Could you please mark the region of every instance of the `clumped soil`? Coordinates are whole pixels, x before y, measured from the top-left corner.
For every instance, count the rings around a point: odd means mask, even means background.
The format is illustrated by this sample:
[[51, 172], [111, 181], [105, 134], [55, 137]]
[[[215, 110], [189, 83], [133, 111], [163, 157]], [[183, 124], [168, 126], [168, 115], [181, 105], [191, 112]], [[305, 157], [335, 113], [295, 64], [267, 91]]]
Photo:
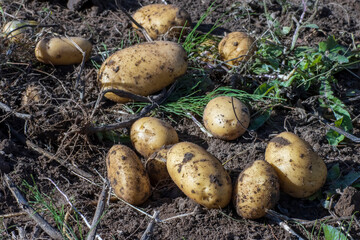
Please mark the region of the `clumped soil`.
[[[138, 41], [128, 18], [119, 8], [119, 4], [130, 14], [143, 5], [163, 2], [146, 0], [132, 1], [84, 1], [78, 0], [60, 1], [0, 1], [7, 20], [12, 18], [38, 20], [44, 27], [37, 35], [29, 33], [29, 40], [16, 45], [1, 42], [0, 101], [19, 113], [31, 114], [32, 118], [27, 120], [0, 110], [0, 168], [2, 181], [4, 173], [8, 174], [21, 189], [29, 200], [34, 200], [22, 183], [26, 181], [31, 185], [36, 184], [40, 192], [52, 198], [56, 206], [65, 205], [64, 212], [71, 211], [66, 201], [47, 178], [52, 179], [71, 200], [77, 209], [91, 222], [102, 187], [102, 176], [106, 176], [105, 157], [108, 150], [112, 145], [119, 142], [131, 146], [128, 137], [128, 128], [118, 129], [116, 138], [112, 140], [104, 134], [85, 134], [84, 129], [91, 124], [109, 124], [130, 119], [132, 115], [126, 114], [121, 106], [105, 101], [92, 117], [92, 111], [99, 93], [95, 63], [101, 64], [106, 54], [102, 54], [107, 50], [113, 52], [120, 46], [130, 46]], [[329, 145], [325, 136], [327, 130], [325, 125], [295, 108], [276, 107], [267, 122], [255, 132], [246, 134], [238, 139], [230, 142], [207, 137], [191, 119], [164, 115], [158, 111], [157, 116], [167, 120], [175, 127], [181, 141], [190, 141], [200, 145], [224, 163], [234, 181], [247, 164], [259, 159], [263, 159], [266, 146], [273, 136], [283, 131], [291, 131], [307, 141], [324, 160], [329, 168], [338, 163], [343, 173], [360, 169], [360, 147], [348, 140], [336, 148]], [[152, 196], [139, 208], [151, 215], [158, 210], [160, 219], [180, 216], [171, 220], [156, 223], [151, 235], [151, 239], [297, 239], [271, 219], [246, 220], [239, 217], [231, 204], [223, 209], [205, 209], [188, 198], [172, 183], [153, 188]], [[360, 2], [356, 0], [320, 0], [318, 11], [313, 21], [319, 29], [303, 29], [298, 40], [299, 45], [314, 46], [332, 34], [344, 45], [358, 44], [360, 39]], [[81, 36], [89, 39], [94, 45], [92, 60], [86, 63], [81, 73], [79, 85], [75, 86], [81, 66], [46, 66], [37, 62], [33, 56], [34, 46], [30, 43], [41, 37], [55, 33], [70, 36]], [[228, 19], [213, 34], [220, 35], [233, 31], [245, 31], [258, 38], [268, 28], [263, 5], [252, 1], [243, 1], [236, 4], [229, 0], [216, 1], [217, 7], [200, 26], [200, 30], [207, 32], [225, 12]], [[120, 201], [112, 200], [99, 224], [97, 232], [103, 239], [140, 239], [151, 219]], [[323, 208], [319, 200], [295, 199], [283, 193], [275, 210], [289, 217], [312, 221], [328, 216], [329, 212]], [[48, 235], [39, 229], [33, 220], [26, 215], [1, 218], [0, 236], [5, 239], [24, 233], [24, 239], [48, 239]], [[284, 25], [292, 24], [291, 16], [299, 17], [302, 11], [301, 0], [289, 1], [287, 14], [282, 14], [282, 8], [277, 1], [268, 1], [268, 11]], [[189, 12], [195, 25], [212, 1], [175, 0], [166, 2], [183, 7]], [[335, 95], [346, 101], [345, 92], [349, 89], [360, 90], [360, 81], [346, 71], [335, 75], [338, 80]], [[0, 215], [17, 213], [22, 211], [3, 180], [0, 189]], [[27, 86], [37, 86], [41, 101], [21, 108], [21, 99]], [[360, 136], [359, 101], [350, 101], [346, 103], [353, 115], [354, 135]], [[54, 158], [62, 159], [66, 162], [94, 175], [91, 183], [75, 174], [70, 169], [59, 164]], [[352, 206], [359, 206], [359, 194], [354, 192], [336, 205], [338, 213]], [[308, 238], [314, 226], [315, 222], [301, 226], [295, 223], [288, 223], [301, 237]], [[318, 109], [318, 103], [301, 94], [292, 99], [307, 109]], [[27, 147], [15, 131], [43, 149], [56, 155], [51, 158]], [[349, 234], [355, 239], [360, 239], [360, 225], [354, 223]], [[210, 79], [218, 85], [226, 81], [227, 76], [212, 74]], [[81, 219], [82, 229], [74, 231], [79, 236], [88, 232]], [[48, 221], [54, 225], [49, 213], [39, 209]], [[76, 219], [68, 218], [68, 223], [76, 228]], [[84, 83], [85, 89], [83, 100], [78, 100]], [[282, 39], [288, 45], [291, 41], [291, 35]], [[4, 25], [4, 19], [0, 17], [0, 24]], [[315, 228], [315, 232], [319, 231], [319, 223]]]

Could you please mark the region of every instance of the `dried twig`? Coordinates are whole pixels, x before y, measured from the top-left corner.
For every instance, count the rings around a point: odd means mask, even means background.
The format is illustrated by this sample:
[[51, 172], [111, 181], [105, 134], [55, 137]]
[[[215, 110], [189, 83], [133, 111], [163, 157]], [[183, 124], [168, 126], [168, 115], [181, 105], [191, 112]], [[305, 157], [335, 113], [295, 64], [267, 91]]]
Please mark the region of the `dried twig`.
[[47, 151], [28, 140], [24, 136], [20, 134], [14, 129], [9, 125], [8, 126], [9, 128], [11, 133], [22, 143], [33, 150], [52, 160], [56, 161], [61, 165], [67, 168], [71, 171], [86, 178], [92, 179], [93, 175], [80, 169], [64, 160], [55, 156], [55, 155]]
[[150, 222], [146, 229], [141, 238], [141, 240], [149, 240], [151, 236], [155, 223], [160, 212], [158, 211], [154, 211], [154, 213]]
[[275, 222], [287, 232], [293, 235], [299, 239], [300, 240], [304, 240], [301, 236], [296, 233], [285, 221], [278, 216], [282, 214], [280, 214], [274, 211], [270, 210], [268, 210], [266, 215], [264, 216], [267, 218]]
[[[0, 103], [0, 109], [1, 109], [6, 112], [10, 114], [13, 114], [17, 117], [22, 119], [27, 120], [31, 119], [32, 116], [28, 114], [20, 113], [14, 111], [7, 105], [1, 102]], [[3, 121], [5, 118], [2, 120]]]
[[90, 228], [90, 232], [88, 233], [87, 240], [91, 240], [95, 239], [96, 232], [98, 224], [103, 213], [105, 206], [106, 200], [108, 196], [109, 183], [110, 182], [106, 181], [103, 186], [103, 188], [101, 194], [100, 194], [97, 206], [93, 220]]
[[20, 191], [13, 182], [7, 174], [4, 174], [4, 178], [7, 185], [9, 189], [12, 193], [13, 195], [16, 199], [19, 204], [26, 213], [28, 213], [31, 218], [36, 221], [36, 223], [53, 239], [57, 240], [61, 240], [64, 238], [63, 237], [59, 231], [54, 228], [40, 215], [29, 205], [27, 201], [23, 196]]
[[20, 216], [28, 214], [25, 212], [18, 212], [16, 213], [12, 213], [0, 215], [0, 219], [9, 218]]

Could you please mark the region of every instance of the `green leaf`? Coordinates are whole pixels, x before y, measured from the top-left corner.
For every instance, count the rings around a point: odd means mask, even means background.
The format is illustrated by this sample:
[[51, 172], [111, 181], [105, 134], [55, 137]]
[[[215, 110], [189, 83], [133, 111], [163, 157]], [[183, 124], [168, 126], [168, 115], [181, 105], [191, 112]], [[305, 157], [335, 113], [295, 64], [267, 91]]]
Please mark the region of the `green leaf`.
[[356, 183], [352, 184], [352, 187], [359, 188], [360, 188], [360, 183]]
[[261, 84], [254, 92], [255, 95], [263, 95], [263, 94], [267, 93], [268, 89], [272, 87], [272, 86], [265, 82], [266, 83]]
[[325, 223], [322, 227], [324, 232], [325, 239], [328, 240], [347, 240], [347, 238], [341, 231], [334, 227], [326, 224]]
[[318, 25], [314, 24], [308, 24], [303, 27], [308, 28], [312, 28], [317, 29], [320, 27]]
[[346, 175], [341, 177], [331, 185], [330, 186], [329, 188], [332, 190], [341, 189], [343, 189], [349, 186], [350, 186], [360, 178], [360, 172], [359, 172], [352, 170]]
[[286, 35], [290, 33], [291, 29], [291, 27], [284, 26], [281, 31], [282, 36], [283, 35]]
[[327, 181], [333, 181], [339, 178], [341, 174], [340, 171], [339, 165], [338, 163], [334, 165], [333, 165], [331, 169], [328, 170]]
[[256, 130], [262, 126], [270, 117], [272, 109], [269, 109], [262, 114], [254, 119], [252, 119], [251, 123], [248, 129], [249, 130]]

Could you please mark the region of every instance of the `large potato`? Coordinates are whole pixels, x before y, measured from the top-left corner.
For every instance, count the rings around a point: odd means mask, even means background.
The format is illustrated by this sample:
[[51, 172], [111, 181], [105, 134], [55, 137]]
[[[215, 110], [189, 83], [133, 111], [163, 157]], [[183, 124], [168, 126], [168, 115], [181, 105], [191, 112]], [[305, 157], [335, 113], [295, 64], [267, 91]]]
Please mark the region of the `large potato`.
[[82, 54], [73, 43], [74, 41], [85, 53], [85, 60], [89, 60], [92, 48], [92, 44], [87, 40], [83, 38], [79, 37], [69, 37], [69, 39], [65, 37], [54, 37], [52, 38], [45, 38], [39, 41], [36, 46], [35, 51], [35, 55], [38, 61], [48, 64], [57, 65], [65, 65], [78, 64], [82, 62], [83, 56]]
[[250, 114], [248, 108], [238, 99], [226, 96], [221, 96], [213, 99], [208, 103], [204, 110], [203, 117], [204, 127], [209, 131], [216, 137], [225, 140], [233, 140], [237, 138], [243, 134], [249, 126], [250, 120]]
[[[99, 71], [98, 80], [103, 90], [112, 89], [118, 89], [140, 95], [147, 96], [160, 90], [174, 82], [176, 78], [184, 74], [187, 69], [187, 56], [185, 51], [182, 46], [176, 43], [167, 41], [156, 41], [138, 44], [118, 51], [109, 57], [102, 65]], [[122, 103], [128, 102], [131, 99], [120, 97], [112, 93], [108, 93], [104, 96], [114, 101]]]
[[307, 197], [315, 193], [322, 187], [326, 180], [327, 174], [327, 169], [324, 162], [312, 148], [309, 144], [294, 134], [289, 132], [284, 132], [279, 134], [270, 141], [266, 149], [265, 156], [265, 160], [273, 166], [277, 173], [279, 178], [281, 189], [286, 193], [294, 197], [299, 198]]
[[[139, 9], [134, 13], [133, 17], [147, 32], [152, 39], [156, 39], [160, 36], [166, 33], [173, 27], [180, 27], [178, 28], [173, 28], [169, 34], [172, 35], [179, 35], [182, 27], [190, 26], [191, 20], [190, 15], [184, 10], [174, 5], [156, 4], [152, 4], [143, 7]], [[133, 28], [138, 28], [134, 23], [133, 24]]]
[[166, 145], [174, 144], [179, 141], [178, 136], [174, 128], [168, 123], [156, 118], [152, 117], [143, 117], [134, 122], [131, 128], [130, 133], [130, 137], [133, 144], [136, 150], [142, 155], [147, 158], [153, 153], [157, 150]]
[[11, 41], [17, 42], [22, 40], [24, 37], [27, 30], [32, 29], [31, 25], [32, 26], [34, 26], [38, 25], [38, 22], [32, 20], [24, 21], [18, 20], [14, 20], [5, 24], [2, 30], [3, 35], [8, 39]]
[[131, 204], [135, 205], [139, 205], [145, 202], [151, 194], [151, 187], [149, 179], [144, 167], [134, 151], [132, 151], [129, 147], [122, 145], [115, 145], [109, 149], [106, 159], [106, 164], [107, 168], [108, 176], [111, 186], [114, 190], [115, 194], [120, 198]]
[[257, 160], [245, 168], [239, 176], [234, 189], [234, 203], [238, 214], [243, 217], [249, 219], [256, 219], [265, 216], [267, 210], [273, 208], [280, 198], [280, 192], [279, 181], [276, 172], [270, 164], [262, 160]]
[[181, 142], [171, 147], [167, 154], [167, 169], [171, 178], [180, 189], [190, 198], [202, 205], [208, 208], [224, 208], [231, 200], [232, 190], [231, 179], [219, 160], [198, 145], [188, 142]]
[[[220, 42], [218, 46], [219, 51], [221, 59], [225, 61], [228, 61], [229, 64], [234, 65], [239, 65], [240, 62], [244, 60], [248, 60], [256, 49], [254, 42], [254, 39], [245, 33], [241, 32], [232, 32], [225, 36]], [[230, 59], [235, 59], [233, 60]], [[230, 61], [227, 60], [232, 60]]]

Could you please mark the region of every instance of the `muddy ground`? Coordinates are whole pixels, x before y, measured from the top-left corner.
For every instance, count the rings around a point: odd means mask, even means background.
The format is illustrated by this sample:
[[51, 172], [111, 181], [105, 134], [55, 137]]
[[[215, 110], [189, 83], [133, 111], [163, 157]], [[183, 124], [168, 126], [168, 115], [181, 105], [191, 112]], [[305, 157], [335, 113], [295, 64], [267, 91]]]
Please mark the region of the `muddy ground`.
[[[53, 204], [59, 208], [64, 205], [64, 212], [70, 212], [71, 217], [67, 221], [70, 226], [77, 228], [75, 216], [65, 199], [47, 178], [51, 179], [71, 200], [75, 207], [91, 222], [102, 187], [102, 176], [106, 176], [105, 157], [109, 147], [119, 142], [131, 146], [127, 136], [128, 128], [119, 129], [113, 141], [95, 134], [88, 134], [82, 130], [90, 124], [109, 124], [129, 119], [133, 115], [124, 113], [124, 107], [105, 100], [95, 115], [91, 114], [99, 93], [96, 68], [91, 61], [86, 63], [80, 77], [80, 86], [74, 88], [80, 67], [76, 65], [55, 67], [38, 63], [33, 55], [34, 45], [25, 43], [12, 45], [2, 41], [1, 50], [0, 85], [0, 102], [9, 106], [16, 112], [32, 115], [30, 119], [0, 111], [0, 164], [1, 176], [0, 197], [0, 239], [49, 239], [48, 235], [41, 230], [28, 215], [10, 215], [23, 212], [3, 180], [4, 173], [8, 174], [21, 189], [28, 200], [33, 201], [34, 197], [23, 184], [25, 180], [31, 185], [36, 184], [40, 192], [52, 198]], [[267, 143], [274, 135], [283, 131], [294, 132], [311, 144], [316, 152], [324, 159], [328, 169], [338, 163], [343, 174], [360, 168], [360, 145], [347, 140], [337, 147], [330, 146], [325, 136], [327, 131], [326, 126], [309, 115], [304, 114], [296, 107], [298, 102], [305, 110], [318, 109], [320, 104], [305, 93], [294, 96], [286, 107], [280, 106], [275, 108], [269, 120], [255, 132], [247, 133], [238, 139], [230, 142], [207, 137], [191, 119], [156, 112], [156, 116], [170, 122], [178, 132], [181, 141], [189, 141], [199, 144], [225, 164], [234, 180], [247, 164], [259, 159], [264, 159], [264, 153]], [[111, 53], [121, 46], [130, 46], [138, 41], [129, 20], [113, 1], [68, 1], [75, 4], [67, 6], [67, 1], [4, 1], [0, 2], [3, 12], [0, 23], [13, 18], [36, 20], [45, 26], [38, 35], [31, 35], [30, 40], [54, 33], [85, 37], [94, 44], [92, 60], [100, 64], [104, 57], [100, 54], [106, 50]], [[272, 219], [246, 220], [238, 216], [232, 204], [223, 209], [209, 210], [200, 206], [188, 198], [173, 184], [153, 188], [153, 195], [139, 208], [149, 214], [159, 211], [159, 220], [183, 214], [192, 214], [156, 224], [151, 234], [151, 239], [297, 239]], [[346, 47], [360, 42], [360, 2], [356, 0], [320, 0], [318, 10], [312, 22], [318, 25], [320, 29], [303, 29], [298, 40], [298, 45], [315, 46], [332, 34]], [[217, 8], [203, 22], [200, 29], [206, 31], [226, 12], [226, 20], [214, 34], [219, 35], [232, 31], [244, 31], [258, 38], [269, 28], [261, 1], [245, 1], [237, 2], [224, 0], [216, 2]], [[149, 223], [150, 218], [120, 201], [110, 201], [96, 231], [104, 239], [140, 239]], [[295, 199], [282, 193], [279, 204], [274, 210], [292, 218], [314, 221], [302, 224], [288, 223], [303, 239], [323, 238], [320, 226], [314, 220], [330, 216], [329, 211], [323, 208], [321, 200]], [[268, 11], [283, 24], [288, 26], [292, 23], [291, 16], [300, 17], [302, 9], [301, 1], [290, 1], [285, 15], [279, 1], [267, 1]], [[194, 26], [213, 1], [173, 0], [168, 2], [182, 7], [190, 13]], [[360, 80], [347, 72], [341, 72], [336, 75], [337, 82], [335, 95], [346, 101], [345, 91], [349, 89], [360, 89]], [[21, 108], [21, 100], [25, 87], [35, 84], [40, 90], [41, 102]], [[354, 135], [360, 137], [360, 100], [345, 102], [353, 117]], [[127, 12], [132, 13], [141, 6], [162, 1], [125, 1], [118, 2]], [[90, 182], [72, 172], [69, 168], [59, 164], [54, 158], [63, 159], [68, 165], [77, 167], [93, 175]], [[52, 159], [26, 145], [15, 131], [46, 151], [56, 155]], [[208, 70], [210, 80], [217, 86], [228, 83], [229, 74], [212, 74]], [[353, 221], [349, 233], [355, 239], [360, 239], [360, 224]], [[54, 221], [46, 210], [36, 203], [37, 210], [54, 226]], [[83, 227], [75, 232], [78, 238], [85, 237], [88, 231], [82, 220], [77, 221]], [[337, 213], [346, 212], [348, 201], [341, 201]], [[79, 100], [82, 80], [85, 84], [85, 93], [83, 100]], [[352, 205], [359, 204], [359, 196], [354, 191]], [[291, 34], [281, 40], [287, 45], [291, 42]], [[328, 221], [332, 225], [338, 227], [337, 221]], [[314, 2], [309, 0], [309, 10]]]

